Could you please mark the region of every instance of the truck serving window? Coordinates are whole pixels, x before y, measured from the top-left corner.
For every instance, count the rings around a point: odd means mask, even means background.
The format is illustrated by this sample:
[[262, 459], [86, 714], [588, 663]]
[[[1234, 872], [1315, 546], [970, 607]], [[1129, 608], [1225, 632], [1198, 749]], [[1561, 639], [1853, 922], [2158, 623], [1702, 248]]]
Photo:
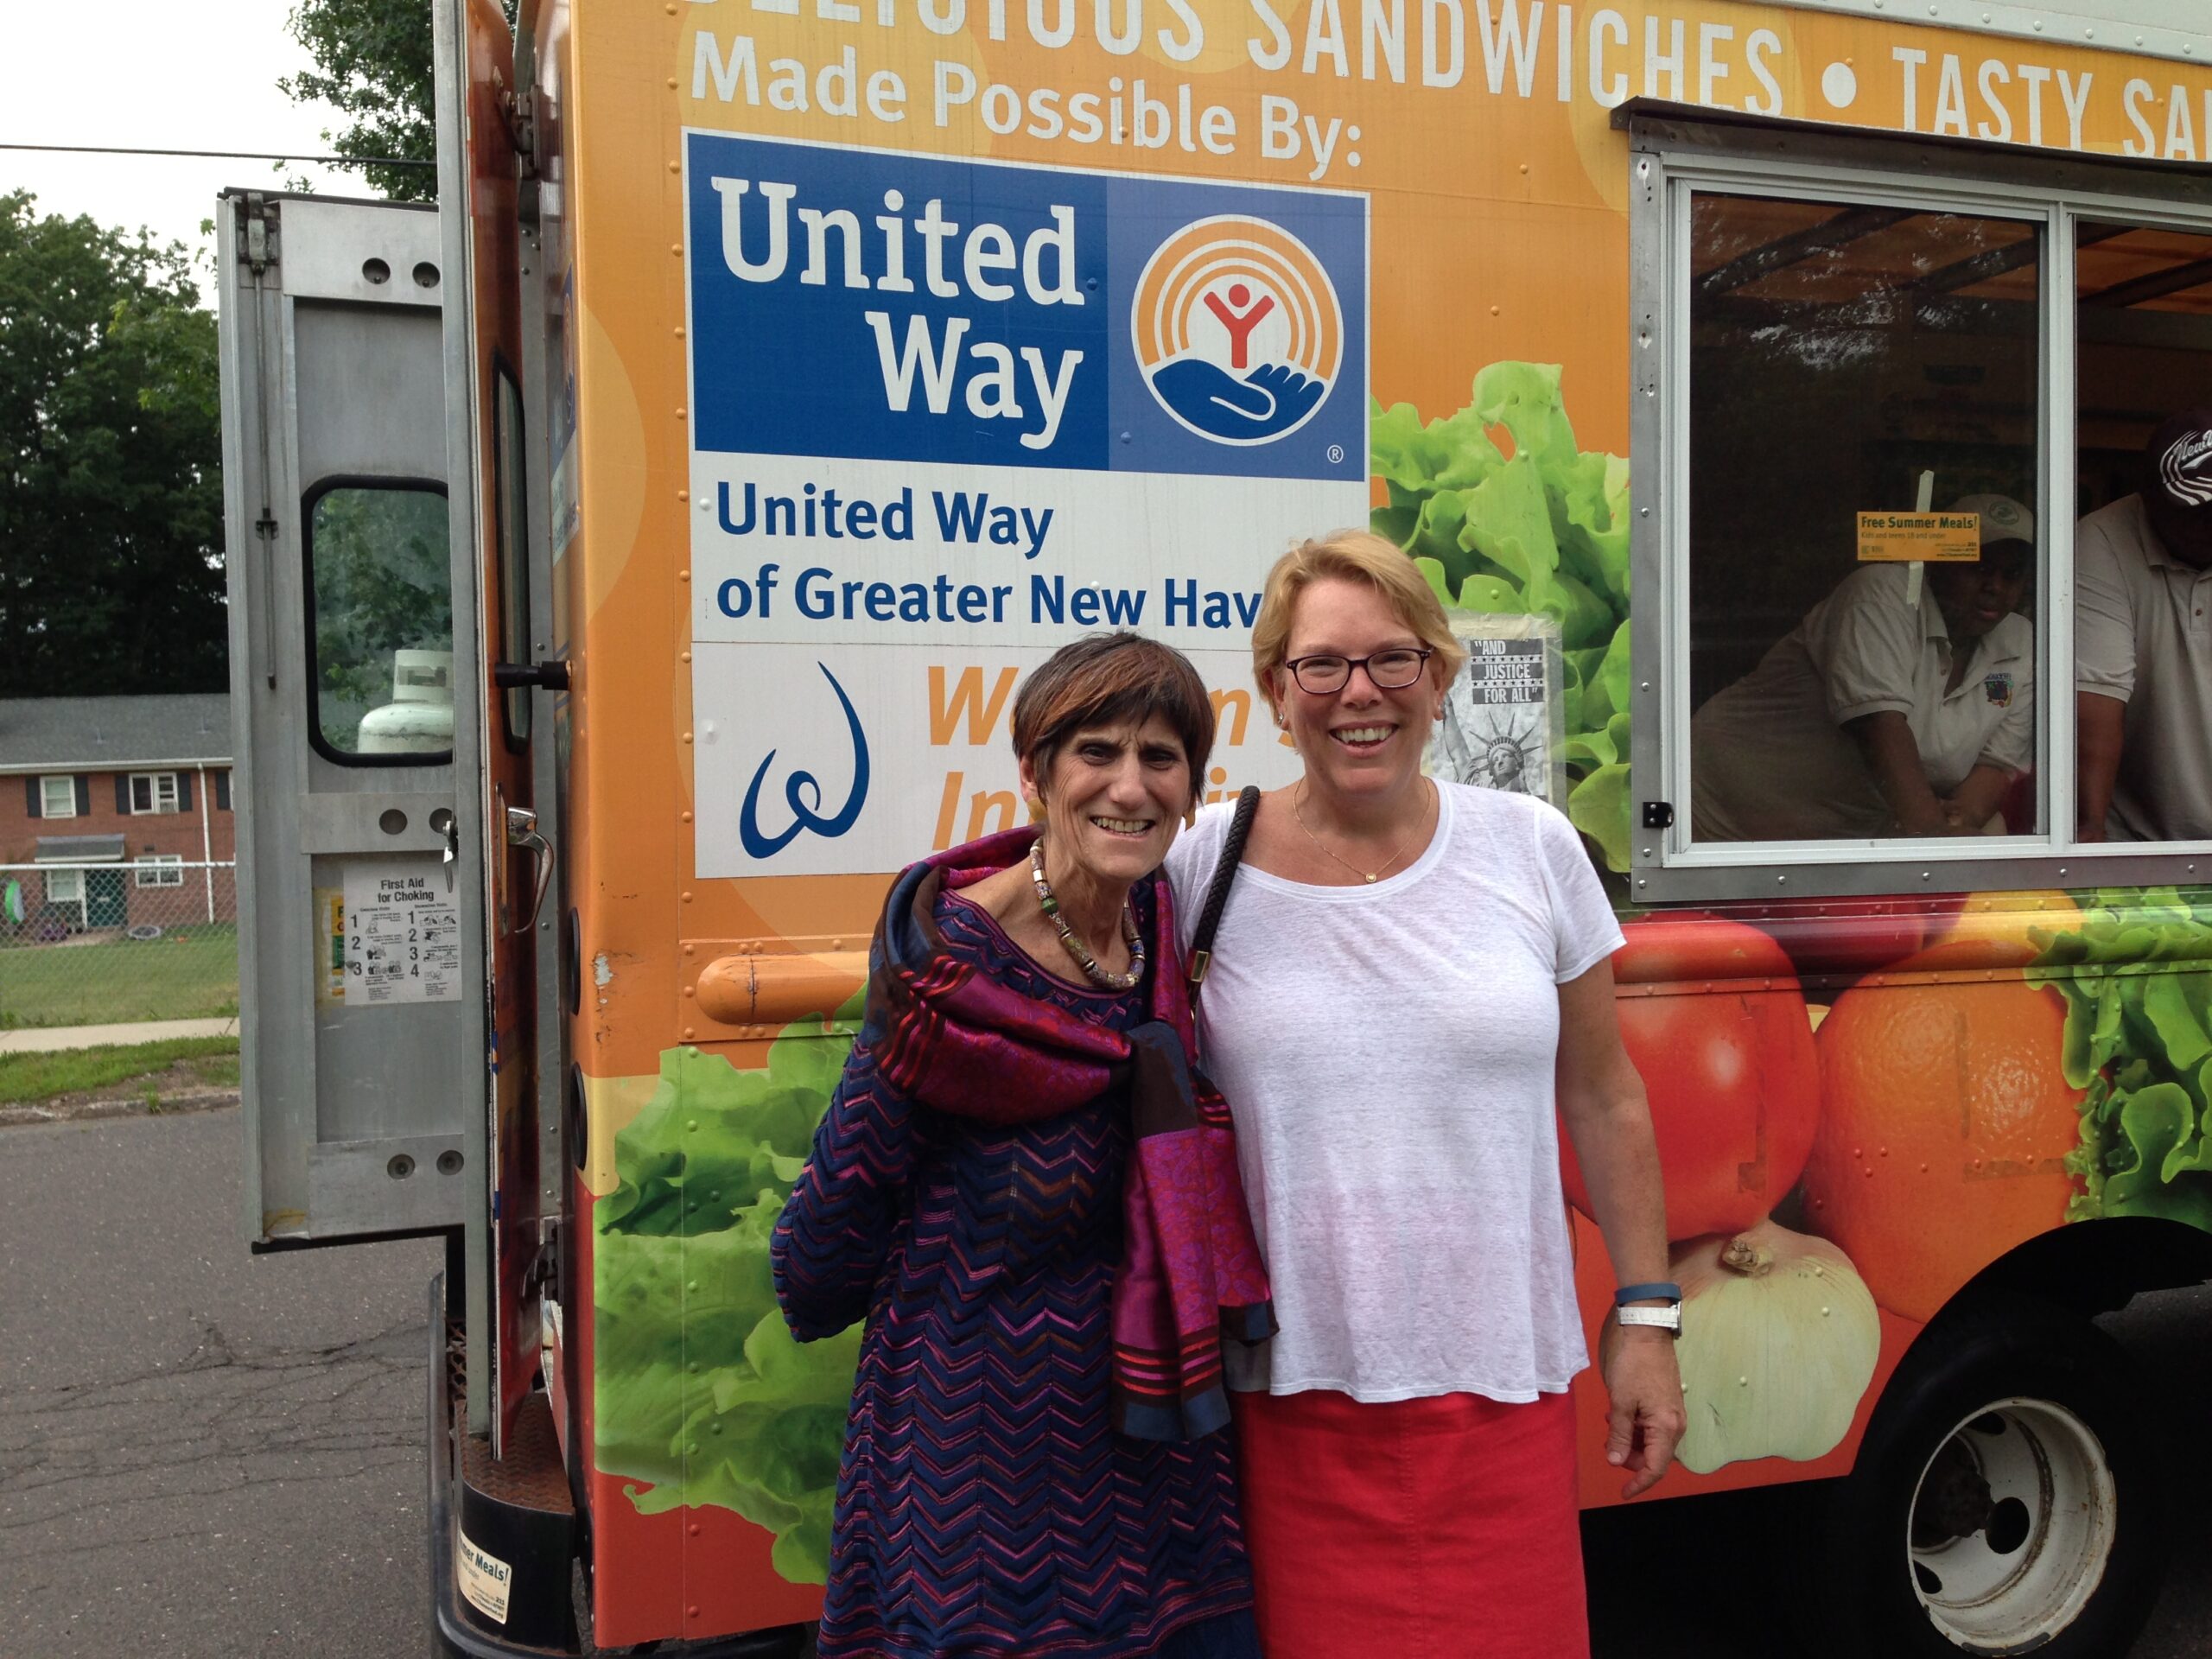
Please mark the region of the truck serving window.
[[2078, 734], [2075, 825], [2081, 840], [2115, 844], [2198, 841], [2212, 836], [2212, 431], [2190, 414], [2212, 404], [2212, 233], [2085, 218], [2076, 226], [2075, 326], [2078, 423], [2074, 675]]
[[355, 765], [440, 763], [450, 759], [454, 717], [453, 633], [447, 499], [437, 486], [351, 480], [325, 484], [311, 493], [306, 512], [311, 731], [315, 748], [329, 760]]
[[1873, 202], [1700, 193], [1689, 198], [1688, 606], [1692, 842], [1798, 842], [2031, 833], [2039, 826], [2035, 624], [2040, 585], [2038, 345], [2043, 227], [2032, 220]]
[[2212, 869], [2212, 218], [2198, 183], [2174, 168], [1705, 118], [1656, 105], [1625, 113], [1635, 143], [1634, 591], [1633, 764], [1634, 892], [1649, 899], [1913, 891], [2197, 878]]

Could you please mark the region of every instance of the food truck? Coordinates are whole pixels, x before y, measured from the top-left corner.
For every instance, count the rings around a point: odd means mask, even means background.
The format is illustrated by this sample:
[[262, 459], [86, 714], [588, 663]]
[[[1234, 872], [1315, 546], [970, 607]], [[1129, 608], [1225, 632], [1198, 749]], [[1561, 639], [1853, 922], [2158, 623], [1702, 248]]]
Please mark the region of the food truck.
[[[1186, 651], [1212, 688], [1220, 725], [1206, 798], [1295, 775], [1250, 676], [1248, 638], [1268, 563], [1296, 538], [1367, 523], [1417, 562], [1472, 647], [1433, 757], [1450, 777], [1546, 795], [1579, 827], [1624, 918], [1618, 1008], [1653, 1103], [1683, 1308], [1681, 1463], [1650, 1499], [1819, 1479], [1827, 1497], [1815, 1624], [1844, 1654], [2120, 1653], [2162, 1579], [2156, 1398], [2091, 1316], [2212, 1274], [2212, 841], [2107, 841], [2076, 827], [2076, 524], [2145, 486], [2145, 441], [2212, 380], [2212, 18], [2182, 0], [437, 0], [438, 207], [234, 190], [221, 200], [222, 393], [242, 874], [249, 1240], [266, 1250], [436, 1234], [427, 1408], [435, 1642], [446, 1652], [601, 1649], [736, 1655], [798, 1652], [819, 1603], [855, 1338], [796, 1345], [773, 1304], [766, 1244], [850, 1043], [877, 906], [902, 864], [1022, 818], [1007, 721], [1022, 671], [1085, 631], [1129, 626]], [[1962, 692], [2020, 717], [2002, 807], [1953, 834], [1713, 832], [1700, 823], [1699, 710], [1755, 671], [1834, 590], [1877, 565], [1916, 613], [1978, 549], [1984, 512], [2032, 519], [2010, 653]], [[1568, 1214], [1594, 1351], [1613, 1278], [1571, 1166]], [[1618, 1502], [1590, 1374], [1580, 1379], [1586, 1503]], [[1795, 746], [1737, 731], [1775, 796], [1790, 795]]]

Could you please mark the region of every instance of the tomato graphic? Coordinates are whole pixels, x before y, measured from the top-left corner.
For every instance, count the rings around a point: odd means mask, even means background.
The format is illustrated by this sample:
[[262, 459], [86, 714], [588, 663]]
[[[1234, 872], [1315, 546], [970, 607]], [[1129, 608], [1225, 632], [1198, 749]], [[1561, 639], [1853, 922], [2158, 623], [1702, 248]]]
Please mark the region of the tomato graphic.
[[[1626, 946], [1614, 957], [1619, 1020], [1626, 1049], [1643, 1077], [1649, 1099], [1664, 1185], [1669, 1240], [1738, 1231], [1759, 1223], [1796, 1185], [1818, 1126], [1820, 1068], [1804, 999], [1790, 961], [1777, 941], [1758, 928], [1708, 916], [1673, 914], [1629, 923]], [[1587, 1215], [1591, 1203], [1576, 1159], [1562, 1134], [1563, 1178], [1570, 1203]]]

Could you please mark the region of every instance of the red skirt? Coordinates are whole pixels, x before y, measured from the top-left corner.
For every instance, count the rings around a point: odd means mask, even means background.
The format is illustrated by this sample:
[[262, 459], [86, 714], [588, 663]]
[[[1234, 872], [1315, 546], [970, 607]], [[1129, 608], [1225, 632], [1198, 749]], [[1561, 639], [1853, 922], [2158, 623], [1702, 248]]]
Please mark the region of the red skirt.
[[1363, 1653], [1419, 1659], [1587, 1659], [1589, 1649], [1577, 1497], [1573, 1412], [1569, 1395], [1546, 1395], [1532, 1404], [1503, 1404], [1465, 1394], [1368, 1405], [1336, 1392], [1310, 1391], [1283, 1396], [1233, 1395], [1243, 1519], [1263, 1650], [1270, 1659], [1336, 1659]]

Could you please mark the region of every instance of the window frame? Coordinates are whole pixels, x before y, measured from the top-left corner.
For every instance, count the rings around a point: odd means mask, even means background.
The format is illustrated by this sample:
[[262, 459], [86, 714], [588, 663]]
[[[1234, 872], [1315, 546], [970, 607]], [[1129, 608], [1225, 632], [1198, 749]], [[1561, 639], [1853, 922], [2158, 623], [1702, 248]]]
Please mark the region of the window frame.
[[[139, 889], [157, 888], [181, 888], [184, 884], [183, 855], [180, 854], [146, 854], [136, 856], [132, 861], [135, 887]], [[156, 873], [165, 871], [171, 873], [168, 879], [161, 879]], [[149, 875], [156, 875], [156, 879], [149, 879]]]
[[[126, 785], [132, 816], [170, 816], [183, 812], [181, 784], [177, 772], [170, 771], [134, 771], [126, 774]], [[138, 804], [137, 784], [146, 779], [148, 804], [142, 808]], [[168, 779], [169, 804], [163, 806], [160, 779]]]
[[[321, 721], [315, 543], [315, 513], [322, 498], [340, 489], [432, 493], [447, 504], [448, 548], [448, 607], [455, 604], [451, 565], [451, 497], [444, 480], [416, 476], [334, 474], [319, 478], [302, 493], [299, 521], [301, 594], [304, 612], [305, 732], [311, 749], [324, 760], [347, 768], [435, 767], [450, 766], [454, 760], [454, 747], [416, 753], [369, 753], [340, 749], [325, 739]], [[462, 687], [456, 679], [455, 721], [462, 717], [468, 706], [459, 700]], [[461, 658], [457, 616], [453, 648], [457, 672]]]
[[[75, 818], [79, 816], [77, 807], [77, 787], [75, 773], [40, 774], [41, 820]], [[63, 785], [66, 797], [66, 810], [59, 811], [54, 810], [50, 792], [52, 786], [58, 782]]]
[[[58, 868], [48, 868], [42, 872], [45, 886], [45, 901], [48, 904], [67, 904], [84, 905], [87, 899], [86, 869], [80, 866], [66, 866]], [[76, 885], [74, 893], [57, 893], [54, 886], [57, 877], [71, 879]]]
[[[2203, 205], [2202, 168], [1922, 136], [1898, 136], [1637, 102], [1615, 111], [1615, 124], [1630, 131], [1631, 576], [1630, 899], [1638, 903], [2190, 882], [2212, 874], [2212, 841], [2088, 844], [2075, 841], [2074, 516], [2051, 505], [2076, 499], [2077, 395], [2075, 238], [2078, 223], [2092, 219], [2212, 234], [2212, 205]], [[2034, 836], [1692, 844], [1689, 804], [1689, 283], [1687, 241], [1691, 196], [1704, 192], [1974, 213], [2041, 223], [2045, 238], [2038, 339], [2037, 518], [2040, 530], [2036, 669], [2039, 690], [2037, 796], [2045, 830]]]

